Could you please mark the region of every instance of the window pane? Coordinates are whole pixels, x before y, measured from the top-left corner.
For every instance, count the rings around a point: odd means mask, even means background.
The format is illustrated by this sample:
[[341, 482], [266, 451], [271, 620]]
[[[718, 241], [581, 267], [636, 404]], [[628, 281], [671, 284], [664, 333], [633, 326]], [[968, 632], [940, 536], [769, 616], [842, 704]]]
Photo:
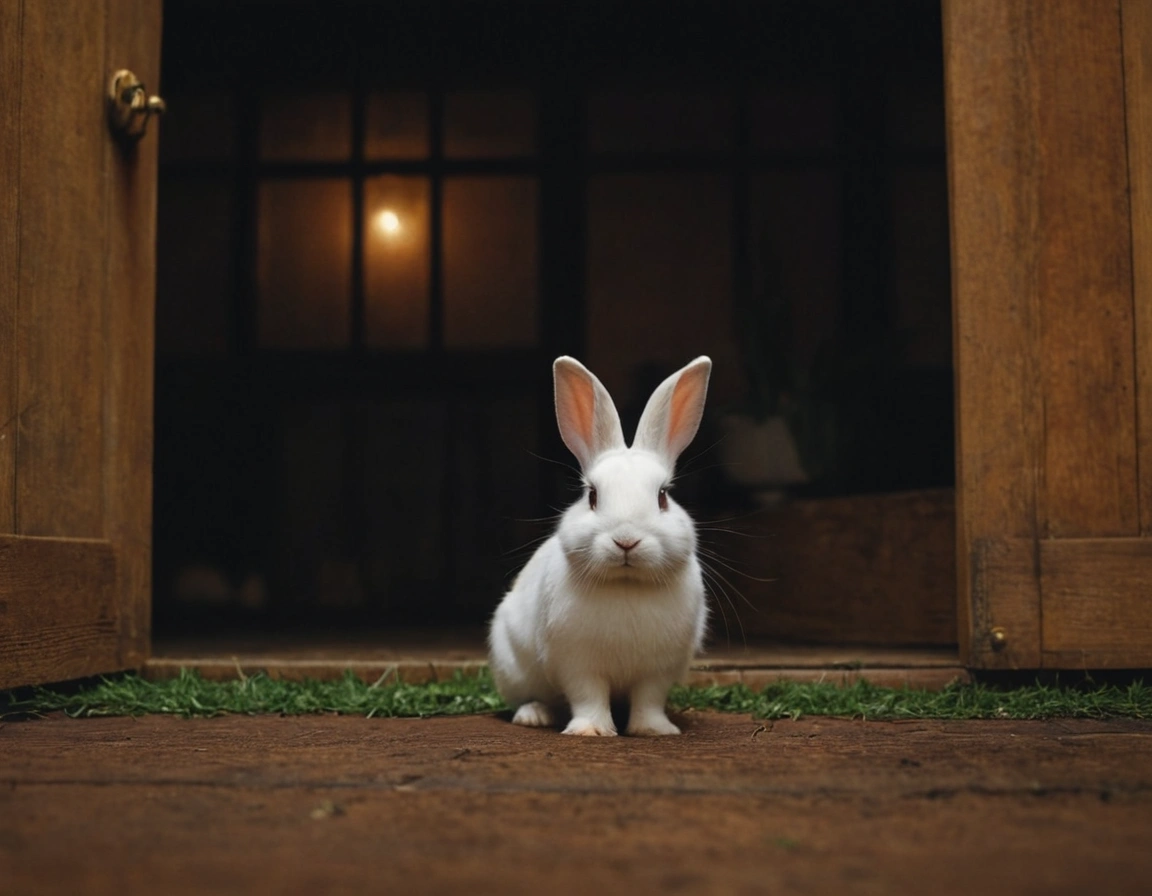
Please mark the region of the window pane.
[[492, 177], [486, 178], [449, 178], [444, 183], [444, 270], [445, 343], [451, 348], [534, 346], [537, 332], [537, 190], [534, 178]]
[[156, 337], [158, 352], [167, 355], [219, 354], [227, 351], [232, 294], [231, 222], [231, 193], [228, 184], [217, 181], [165, 179], [160, 186], [158, 204]]
[[429, 183], [426, 178], [392, 176], [372, 177], [365, 182], [364, 224], [365, 302], [365, 336], [367, 345], [384, 348], [419, 348], [427, 346], [429, 326]]
[[343, 179], [267, 181], [260, 185], [258, 216], [258, 328], [260, 345], [275, 348], [339, 348], [347, 345], [350, 325], [350, 265], [352, 233], [351, 184]]
[[733, 103], [726, 94], [695, 91], [647, 91], [631, 90], [594, 95], [589, 98], [588, 118], [590, 151], [599, 152], [722, 151], [732, 146], [733, 128]]
[[265, 97], [261, 109], [260, 136], [260, 156], [265, 161], [345, 161], [351, 158], [351, 98], [346, 93], [328, 92], [324, 93], [272, 94]]
[[426, 158], [429, 154], [429, 141], [428, 100], [425, 92], [409, 91], [372, 92], [367, 98], [365, 116], [365, 157], [370, 160], [389, 159], [415, 159]]
[[624, 405], [647, 397], [636, 394], [638, 379], [645, 364], [657, 364], [668, 373], [702, 352], [712, 356], [715, 364], [711, 398], [730, 397], [730, 385], [739, 367], [734, 346], [731, 293], [731, 180], [726, 176], [707, 174], [663, 174], [655, 175], [603, 175], [589, 179], [588, 363]]
[[445, 98], [444, 153], [448, 158], [471, 157], [502, 157], [531, 155], [535, 150], [535, 112], [534, 97], [529, 91], [474, 91], [450, 93]]

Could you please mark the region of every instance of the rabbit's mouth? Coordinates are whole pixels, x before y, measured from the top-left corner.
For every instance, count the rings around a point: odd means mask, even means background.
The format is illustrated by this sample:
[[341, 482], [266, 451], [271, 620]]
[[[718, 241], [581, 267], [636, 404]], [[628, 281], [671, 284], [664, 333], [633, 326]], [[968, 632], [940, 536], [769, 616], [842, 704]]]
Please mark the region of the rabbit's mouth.
[[643, 581], [648, 581], [655, 578], [656, 572], [651, 563], [642, 558], [631, 555], [622, 556], [613, 566], [615, 577], [622, 580]]
[[634, 571], [641, 573], [649, 571], [649, 564], [642, 558], [638, 557], [632, 552], [624, 552], [617, 564], [619, 568]]

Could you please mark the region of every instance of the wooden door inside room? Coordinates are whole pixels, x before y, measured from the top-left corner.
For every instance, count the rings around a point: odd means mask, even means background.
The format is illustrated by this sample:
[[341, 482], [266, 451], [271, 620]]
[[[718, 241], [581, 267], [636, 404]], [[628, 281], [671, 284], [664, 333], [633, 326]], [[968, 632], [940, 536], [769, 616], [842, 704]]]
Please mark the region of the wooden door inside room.
[[1152, 9], [1147, 0], [945, 0], [944, 18], [957, 386], [957, 497], [960, 642], [962, 661], [976, 668], [1140, 668], [1152, 666], [1152, 257]]
[[130, 149], [114, 138], [107, 123], [106, 94], [112, 72], [129, 67], [149, 88], [158, 88], [161, 0], [8, 0], [0, 5], [0, 336], [0, 688], [68, 679], [140, 666], [149, 653], [153, 330], [156, 169], [156, 129]]

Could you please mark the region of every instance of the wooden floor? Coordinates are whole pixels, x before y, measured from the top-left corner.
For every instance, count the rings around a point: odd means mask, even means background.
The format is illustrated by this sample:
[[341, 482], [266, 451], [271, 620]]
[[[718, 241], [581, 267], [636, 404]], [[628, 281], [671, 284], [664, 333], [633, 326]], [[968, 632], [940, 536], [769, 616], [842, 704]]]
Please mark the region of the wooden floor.
[[[370, 682], [391, 674], [408, 681], [419, 682], [450, 677], [456, 670], [475, 671], [486, 663], [484, 631], [466, 629], [384, 631], [375, 635], [296, 634], [291, 636], [157, 639], [145, 673], [154, 678], [172, 677], [182, 668], [195, 669], [207, 678], [220, 679], [260, 671], [285, 679], [340, 677], [347, 668]], [[862, 676], [879, 685], [939, 688], [951, 681], [968, 679], [967, 670], [960, 665], [955, 648], [846, 647], [782, 645], [754, 639], [734, 640], [711, 646], [694, 665], [688, 680], [696, 684], [744, 682], [756, 688], [776, 679], [850, 681]]]
[[235, 717], [190, 721], [165, 717], [9, 722], [0, 726], [0, 887], [7, 896], [30, 894], [132, 894], [649, 893], [1147, 894], [1152, 870], [1152, 722], [935, 722], [879, 723], [817, 719], [761, 724], [746, 717], [699, 714], [680, 717], [683, 737], [582, 739], [515, 727], [495, 716], [424, 720], [371, 720], [342, 717]]

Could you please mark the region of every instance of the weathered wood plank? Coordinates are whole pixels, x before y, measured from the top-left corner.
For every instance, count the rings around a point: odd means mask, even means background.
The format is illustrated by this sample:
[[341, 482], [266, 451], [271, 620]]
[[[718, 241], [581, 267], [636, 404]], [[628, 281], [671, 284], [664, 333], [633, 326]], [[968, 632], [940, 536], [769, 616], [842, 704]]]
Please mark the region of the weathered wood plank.
[[1136, 334], [1137, 406], [1140, 483], [1139, 492], [1142, 534], [1152, 534], [1152, 4], [1144, 0], [1123, 0], [1121, 7], [1127, 123], [1128, 172], [1131, 208], [1133, 289]]
[[1027, 3], [1027, 44], [1020, 50], [1034, 76], [1030, 110], [1036, 137], [1035, 169], [1029, 175], [1036, 182], [1039, 229], [1033, 236], [1043, 320], [1040, 358], [1043, 372], [1045, 441], [1043, 459], [1047, 534], [1059, 537], [1138, 534], [1132, 263], [1125, 132], [1124, 78], [1118, 1], [1085, 3], [1080, 0], [1047, 0]]
[[978, 547], [1049, 536], [1126, 536], [1139, 532], [1133, 304], [1119, 0], [1093, 4], [1065, 0], [1037, 3], [1020, 0], [948, 0], [944, 6], [958, 404], [959, 537], [962, 657], [976, 665], [1033, 665], [1040, 657], [1040, 642], [996, 650], [986, 625], [1009, 618], [1018, 632], [1039, 638], [1040, 592], [1027, 571], [1039, 566], [1011, 560], [1013, 588], [985, 588], [976, 614]]
[[116, 588], [116, 557], [109, 542], [0, 535], [0, 689], [35, 682], [60, 681], [119, 669], [118, 620]]
[[711, 590], [717, 603], [711, 625], [716, 643], [739, 644], [742, 635], [767, 637], [786, 641], [873, 644], [956, 644], [955, 510], [951, 489], [918, 492], [803, 501], [757, 515], [753, 523], [735, 526], [733, 534], [705, 532], [701, 544], [718, 555], [717, 563], [706, 562], [715, 572]]
[[106, 267], [102, 235], [106, 226], [106, 183], [102, 176], [106, 138], [104, 126], [104, 4], [81, 0], [24, 4], [22, 82], [29, 94], [20, 107], [20, 262], [18, 338], [19, 420], [16, 471], [16, 531], [28, 535], [104, 537], [103, 419]]
[[342, 717], [230, 717], [198, 721], [156, 716], [76, 721], [62, 717], [5, 726], [0, 847], [6, 892], [128, 896], [277, 893], [588, 893], [923, 892], [927, 880], [936, 896], [1015, 896], [1022, 892], [1143, 896], [1152, 873], [1152, 851], [1147, 848], [1152, 796], [1152, 733], [1146, 720], [886, 722], [816, 718], [761, 723], [746, 716], [694, 713], [683, 716], [684, 736], [664, 740], [564, 738], [552, 731], [515, 728], [498, 716], [419, 720]]
[[971, 541], [966, 573], [970, 586], [971, 639], [969, 650], [969, 664], [987, 668], [1010, 669], [1032, 669], [1041, 666], [1041, 615], [1038, 611], [1039, 595], [1036, 543], [1030, 539], [1010, 539], [978, 538]]
[[[107, 245], [107, 344], [116, 348], [106, 353], [106, 379], [104, 500], [107, 536], [117, 545], [120, 575], [119, 590], [123, 666], [139, 666], [148, 656], [151, 612], [151, 529], [156, 213], [158, 122], [152, 122], [144, 138], [127, 153], [114, 140], [105, 141], [109, 177]], [[160, 0], [108, 0], [106, 72], [125, 67], [132, 69], [151, 92], [160, 92]]]
[[15, 532], [15, 463], [17, 396], [16, 390], [17, 378], [16, 322], [18, 310], [19, 256], [19, 171], [22, 44], [21, 33], [23, 0], [0, 4], [0, 84], [6, 85], [0, 92], [0, 222], [4, 222], [0, 229], [0, 533]]
[[1152, 538], [1104, 538], [1045, 540], [1040, 543], [1041, 578], [1044, 601], [1043, 628], [1044, 666], [1069, 668], [1152, 667]]
[[[988, 632], [978, 631], [970, 600], [974, 586], [969, 565], [977, 539], [1034, 538], [1041, 509], [1040, 474], [1043, 440], [1043, 399], [1039, 358], [1041, 310], [1036, 242], [1039, 229], [1039, 185], [1034, 174], [1040, 149], [1033, 112], [1036, 103], [1034, 61], [1023, 51], [1027, 43], [1027, 17], [1023, 4], [998, 0], [943, 0], [946, 116], [950, 199], [957, 418], [958, 611], [961, 658], [976, 665], [998, 665], [1008, 661], [986, 649]], [[1018, 605], [1014, 613], [1035, 617], [1024, 629], [1038, 632], [1039, 594], [1034, 586], [1005, 596]], [[1038, 640], [1020, 660], [1039, 659]]]
[[[159, 680], [174, 677], [183, 669], [193, 669], [209, 680], [229, 680], [259, 672], [284, 680], [334, 680], [350, 671], [366, 682], [394, 679], [413, 683], [447, 680], [457, 673], [474, 674], [488, 665], [485, 633], [482, 629], [450, 630], [442, 631], [385, 631], [362, 634], [353, 639], [248, 637], [226, 639], [189, 637], [176, 642], [162, 641], [154, 645], [152, 654], [143, 670], [148, 679]], [[712, 644], [694, 661], [685, 681], [699, 685], [742, 683], [758, 688], [776, 680], [848, 682], [862, 678], [873, 683], [938, 688], [966, 676], [954, 649], [809, 645], [786, 645], [749, 640], [748, 644]]]

